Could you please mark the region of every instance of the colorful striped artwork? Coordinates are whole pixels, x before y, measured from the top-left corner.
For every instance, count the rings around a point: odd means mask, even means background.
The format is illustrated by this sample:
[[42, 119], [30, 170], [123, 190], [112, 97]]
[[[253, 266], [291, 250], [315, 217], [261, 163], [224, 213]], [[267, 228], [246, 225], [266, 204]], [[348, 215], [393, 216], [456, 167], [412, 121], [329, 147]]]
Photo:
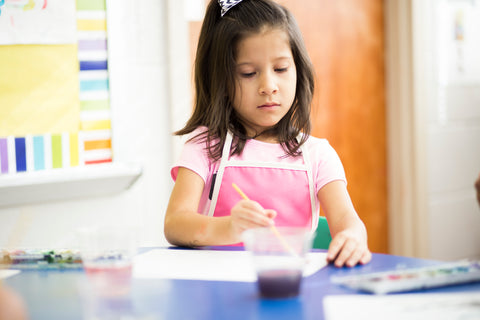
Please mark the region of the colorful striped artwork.
[[112, 151], [111, 116], [110, 107], [107, 45], [106, 0], [77, 0], [77, 25], [79, 74], [78, 72], [80, 116], [77, 132], [53, 132], [33, 135], [0, 137], [0, 175], [80, 166], [111, 162], [113, 158]]
[[3, 174], [4, 174], [9, 172], [8, 163], [8, 150], [7, 139], [3, 138], [0, 138], [0, 173]]
[[4, 174], [22, 172], [29, 172], [50, 169], [72, 167], [80, 165], [79, 156], [79, 146], [85, 143], [79, 143], [79, 133], [65, 133], [60, 134], [28, 135], [24, 137], [16, 137], [12, 136], [0, 138], [0, 173]]
[[111, 118], [109, 96], [109, 87], [107, 41], [107, 29], [105, 0], [77, 0], [78, 55], [79, 63], [80, 113], [80, 132], [83, 143], [83, 160], [85, 164], [92, 164], [112, 161], [111, 134]]

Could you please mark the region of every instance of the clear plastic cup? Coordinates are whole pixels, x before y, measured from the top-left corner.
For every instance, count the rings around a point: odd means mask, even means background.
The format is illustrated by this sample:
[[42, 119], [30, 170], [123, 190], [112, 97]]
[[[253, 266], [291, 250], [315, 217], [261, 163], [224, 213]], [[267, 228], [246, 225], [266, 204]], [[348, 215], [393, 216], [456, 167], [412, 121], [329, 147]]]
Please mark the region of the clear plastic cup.
[[306, 264], [306, 255], [310, 250], [312, 246], [313, 235], [310, 229], [305, 228], [283, 227], [277, 227], [275, 228], [256, 228], [247, 230], [243, 234], [244, 248], [252, 254], [252, 259], [257, 276], [258, 289], [261, 296], [265, 298], [284, 298], [299, 296], [303, 275], [303, 271]]
[[132, 276], [133, 258], [137, 252], [138, 244], [136, 229], [125, 227], [110, 226], [112, 227], [95, 227], [79, 230], [79, 237], [80, 251], [83, 265], [90, 286], [97, 296], [104, 297], [120, 297], [128, 295], [130, 292]]

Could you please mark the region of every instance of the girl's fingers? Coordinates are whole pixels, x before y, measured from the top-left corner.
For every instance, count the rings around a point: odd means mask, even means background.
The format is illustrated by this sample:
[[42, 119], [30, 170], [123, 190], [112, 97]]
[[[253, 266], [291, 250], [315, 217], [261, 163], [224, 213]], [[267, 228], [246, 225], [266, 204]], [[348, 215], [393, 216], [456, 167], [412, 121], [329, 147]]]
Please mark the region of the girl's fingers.
[[357, 247], [356, 249], [346, 261], [346, 266], [351, 267], [352, 267], [358, 264], [360, 260], [363, 256], [364, 255], [364, 251]]
[[364, 264], [368, 263], [371, 259], [371, 253], [368, 248], [364, 247], [354, 239], [346, 237], [345, 235], [340, 233], [333, 239], [330, 245], [327, 255], [327, 262], [332, 263], [337, 267], [341, 267], [345, 265], [349, 267], [353, 267], [359, 263]]
[[237, 226], [244, 230], [249, 228], [265, 226], [270, 226], [274, 224], [272, 219], [276, 216], [276, 212], [273, 210], [266, 210], [261, 207], [257, 202], [248, 200], [241, 200], [232, 210], [231, 214], [233, 218], [236, 222]]
[[346, 262], [352, 255], [357, 247], [357, 243], [352, 240], [350, 240], [345, 242], [334, 263], [336, 267], [342, 267]]
[[372, 256], [371, 252], [367, 249], [363, 255], [359, 262], [362, 264], [366, 264], [371, 261]]
[[273, 220], [266, 214], [257, 212], [258, 211], [248, 211], [248, 213], [242, 217], [255, 225], [252, 226], [269, 226], [273, 224]]
[[331, 242], [327, 253], [327, 260], [329, 263], [335, 261], [340, 251], [343, 246], [346, 239], [339, 234], [339, 235], [334, 238]]
[[264, 212], [265, 210], [258, 202], [250, 200], [241, 200], [239, 203], [241, 206], [247, 209], [259, 212]]
[[266, 209], [265, 211], [265, 215], [270, 219], [274, 219], [276, 217], [277, 213], [275, 210], [270, 209]]
[[249, 216], [244, 216], [238, 217], [237, 222], [238, 225], [243, 229], [247, 229], [257, 227], [266, 226], [270, 226], [271, 224], [271, 220], [264, 216], [256, 215], [247, 215]]

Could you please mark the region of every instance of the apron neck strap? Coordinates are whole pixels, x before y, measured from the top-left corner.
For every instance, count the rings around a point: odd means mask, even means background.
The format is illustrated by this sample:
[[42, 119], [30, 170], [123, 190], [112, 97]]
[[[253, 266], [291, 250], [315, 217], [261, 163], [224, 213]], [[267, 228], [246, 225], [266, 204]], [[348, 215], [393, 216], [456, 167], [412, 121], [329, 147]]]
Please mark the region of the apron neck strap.
[[213, 217], [217, 201], [222, 180], [226, 165], [228, 161], [230, 155], [230, 151], [233, 138], [233, 136], [230, 131], [228, 131], [226, 137], [222, 152], [220, 163], [218, 171], [216, 175], [214, 187], [212, 195], [212, 199], [209, 207], [208, 216]]

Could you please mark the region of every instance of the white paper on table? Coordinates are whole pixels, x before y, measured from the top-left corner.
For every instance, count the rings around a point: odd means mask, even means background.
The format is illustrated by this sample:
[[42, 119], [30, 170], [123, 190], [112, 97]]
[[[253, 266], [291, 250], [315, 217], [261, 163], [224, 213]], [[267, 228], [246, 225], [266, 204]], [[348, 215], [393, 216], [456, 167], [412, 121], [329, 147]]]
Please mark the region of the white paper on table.
[[20, 273], [20, 270], [0, 269], [0, 279], [5, 279], [12, 276], [17, 274]]
[[342, 320], [347, 319], [364, 320], [382, 320], [386, 319], [393, 320], [419, 320], [430, 319], [441, 320], [480, 319], [480, 292], [462, 292], [458, 293], [429, 294], [431, 293], [411, 294], [373, 295], [337, 295], [325, 297], [323, 301], [326, 320]]
[[[134, 259], [133, 277], [142, 279], [151, 278], [202, 280], [225, 281], [256, 282], [256, 275], [252, 263], [250, 253], [246, 251], [191, 250], [160, 249], [155, 249], [138, 256]], [[308, 276], [313, 274], [326, 265], [326, 253], [320, 252], [310, 252], [307, 256], [308, 263], [304, 271], [304, 276]]]

